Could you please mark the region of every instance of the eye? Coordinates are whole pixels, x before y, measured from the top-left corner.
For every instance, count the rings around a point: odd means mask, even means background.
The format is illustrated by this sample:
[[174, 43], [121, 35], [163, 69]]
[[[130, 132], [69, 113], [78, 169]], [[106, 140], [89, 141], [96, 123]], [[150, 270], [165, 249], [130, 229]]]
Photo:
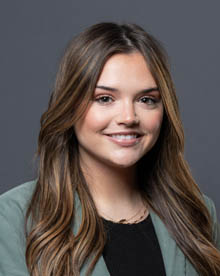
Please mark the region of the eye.
[[97, 102], [103, 104], [107, 104], [113, 101], [113, 99], [109, 96], [105, 95], [103, 96], [98, 97], [94, 100]]
[[147, 104], [148, 105], [155, 105], [157, 102], [157, 100], [153, 98], [145, 96], [141, 98], [140, 101], [142, 101], [142, 102]]

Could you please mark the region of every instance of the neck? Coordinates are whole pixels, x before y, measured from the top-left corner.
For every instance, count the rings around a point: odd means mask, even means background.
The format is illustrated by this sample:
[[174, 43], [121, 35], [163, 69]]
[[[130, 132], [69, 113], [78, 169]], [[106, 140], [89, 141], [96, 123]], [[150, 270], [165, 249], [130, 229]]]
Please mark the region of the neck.
[[141, 200], [140, 194], [138, 190], [136, 178], [136, 168], [135, 166], [127, 168], [120, 168], [107, 165], [100, 162], [95, 164], [94, 159], [91, 164], [86, 164], [81, 161], [81, 167], [94, 201], [98, 210], [102, 211], [107, 214], [113, 217], [127, 217], [140, 207], [142, 203], [141, 204]]

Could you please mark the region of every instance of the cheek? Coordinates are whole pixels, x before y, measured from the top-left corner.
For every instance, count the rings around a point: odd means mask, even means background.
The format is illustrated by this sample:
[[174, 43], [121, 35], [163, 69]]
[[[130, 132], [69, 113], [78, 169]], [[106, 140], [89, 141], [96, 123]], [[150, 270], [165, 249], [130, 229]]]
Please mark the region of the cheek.
[[77, 123], [79, 131], [83, 132], [84, 130], [88, 131], [97, 132], [105, 128], [105, 127], [109, 120], [108, 116], [103, 112], [98, 112], [95, 110], [91, 108], [86, 114], [84, 118], [83, 118]]
[[152, 113], [147, 116], [146, 115], [146, 119], [144, 123], [144, 127], [146, 130], [146, 132], [155, 133], [159, 132], [162, 124], [163, 116], [163, 110], [160, 110], [160, 111], [153, 113]]

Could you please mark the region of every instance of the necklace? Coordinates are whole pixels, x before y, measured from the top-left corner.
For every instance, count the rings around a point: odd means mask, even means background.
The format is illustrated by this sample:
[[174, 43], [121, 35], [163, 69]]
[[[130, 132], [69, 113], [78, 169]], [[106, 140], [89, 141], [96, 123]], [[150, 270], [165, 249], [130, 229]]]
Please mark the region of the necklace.
[[129, 221], [133, 219], [133, 218], [137, 216], [137, 214], [141, 212], [143, 208], [143, 206], [139, 209], [137, 213], [128, 219], [121, 219], [118, 221], [114, 221], [114, 219], [107, 215], [103, 212], [102, 213], [113, 222], [115, 223], [126, 224], [131, 224], [139, 222], [145, 215], [147, 211], [146, 205], [144, 205], [144, 212], [138, 219], [131, 223]]

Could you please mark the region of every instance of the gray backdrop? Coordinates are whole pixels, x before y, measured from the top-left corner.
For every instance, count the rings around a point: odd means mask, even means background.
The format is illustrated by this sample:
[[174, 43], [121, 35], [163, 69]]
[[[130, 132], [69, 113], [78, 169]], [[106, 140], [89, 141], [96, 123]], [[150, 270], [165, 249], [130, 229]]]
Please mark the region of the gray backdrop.
[[172, 67], [173, 77], [177, 90], [185, 132], [186, 141], [185, 156], [191, 167], [192, 172], [201, 190], [214, 200], [220, 219], [219, 178], [220, 149], [219, 151], [220, 129], [219, 125], [220, 113], [219, 74], [219, 53], [220, 1], [208, 0], [167, 1], [162, 0], [140, 1], [100, 1], [94, 0], [90, 1], [26, 0], [14, 1], [6, 0], [1, 2], [0, 13], [1, 46], [0, 57], [0, 118], [1, 122], [0, 193], [5, 191], [35, 177], [35, 172], [33, 168], [33, 157], [36, 150], [40, 116], [46, 108], [60, 58], [67, 43], [74, 35], [90, 25], [102, 21], [133, 22], [139, 24], [156, 36], [167, 49]]

